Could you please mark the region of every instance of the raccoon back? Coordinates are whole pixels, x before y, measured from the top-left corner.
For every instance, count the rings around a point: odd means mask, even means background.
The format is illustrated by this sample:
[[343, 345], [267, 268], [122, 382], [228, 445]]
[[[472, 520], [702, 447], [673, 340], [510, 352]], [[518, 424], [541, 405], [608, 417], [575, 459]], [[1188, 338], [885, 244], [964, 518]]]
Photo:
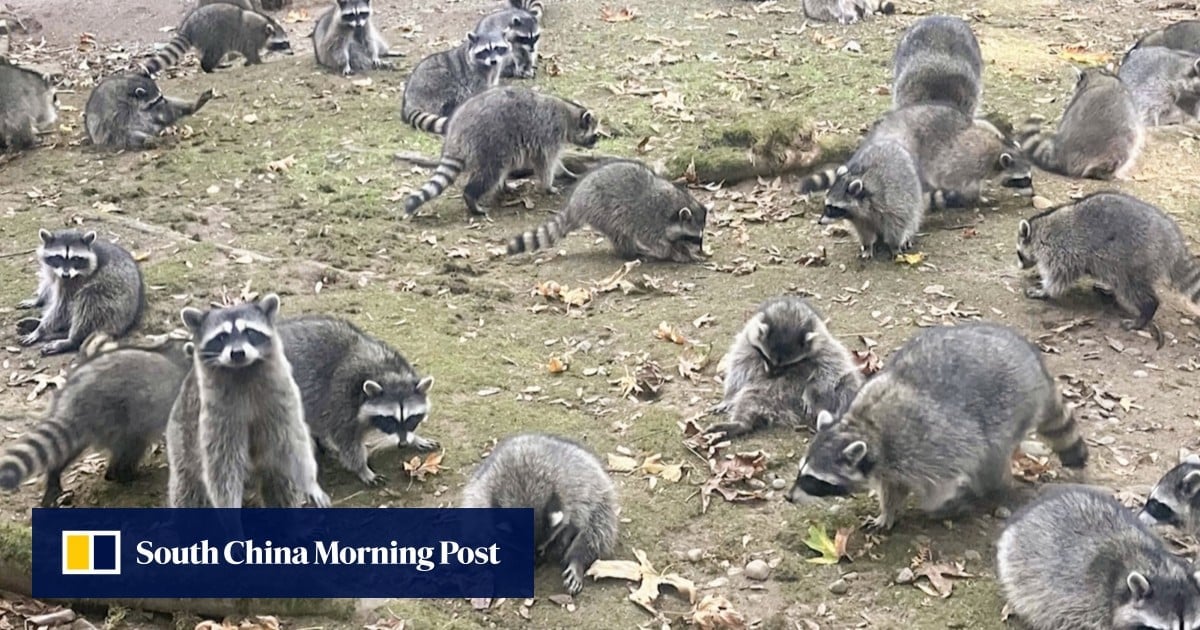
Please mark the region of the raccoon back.
[[932, 16], [920, 20], [906, 31], [893, 55], [893, 107], [925, 102], [946, 102], [969, 116], [973, 116], [982, 96], [982, 57], [978, 42], [968, 24], [959, 18], [945, 16]]

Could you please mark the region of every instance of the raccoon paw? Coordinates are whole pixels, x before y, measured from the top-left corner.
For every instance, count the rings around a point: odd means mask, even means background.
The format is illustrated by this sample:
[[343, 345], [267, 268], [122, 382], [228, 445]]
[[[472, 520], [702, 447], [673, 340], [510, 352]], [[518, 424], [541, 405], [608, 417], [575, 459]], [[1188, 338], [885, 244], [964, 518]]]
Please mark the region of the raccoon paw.
[[376, 473], [368, 468], [365, 472], [359, 475], [360, 480], [369, 487], [379, 487], [387, 483], [388, 479], [385, 475]]
[[42, 356], [49, 356], [66, 353], [76, 349], [68, 339], [60, 339], [48, 343], [42, 347], [40, 351]]
[[395, 67], [393, 63], [377, 58], [372, 60], [372, 64], [373, 68], [377, 69], [386, 70], [393, 70]]
[[40, 320], [37, 318], [23, 318], [16, 323], [17, 332], [22, 335], [29, 335], [35, 332], [40, 324]]
[[30, 346], [38, 342], [41, 337], [40, 333], [35, 329], [34, 331], [21, 335], [18, 342], [23, 346]]
[[894, 518], [884, 514], [869, 517], [864, 520], [863, 526], [868, 532], [877, 533], [885, 532], [891, 530], [894, 525]]
[[583, 582], [578, 570], [574, 565], [570, 565], [563, 572], [564, 585], [570, 595], [574, 596], [580, 593], [583, 586]]
[[33, 309], [39, 306], [37, 298], [31, 298], [20, 301], [17, 305], [17, 309]]
[[327, 508], [331, 506], [331, 500], [327, 493], [318, 487], [308, 492], [308, 501], [314, 506], [318, 508]]
[[1039, 299], [1043, 300], [1049, 298], [1049, 294], [1040, 286], [1032, 286], [1026, 288], [1025, 293], [1026, 297], [1032, 299]]
[[742, 424], [731, 422], [725, 423], [716, 423], [711, 425], [704, 429], [703, 433], [707, 435], [722, 434], [725, 439], [747, 432]]
[[421, 452], [427, 452], [436, 450], [440, 448], [440, 443], [435, 440], [422, 437], [414, 434], [411, 440], [410, 445], [415, 449]]

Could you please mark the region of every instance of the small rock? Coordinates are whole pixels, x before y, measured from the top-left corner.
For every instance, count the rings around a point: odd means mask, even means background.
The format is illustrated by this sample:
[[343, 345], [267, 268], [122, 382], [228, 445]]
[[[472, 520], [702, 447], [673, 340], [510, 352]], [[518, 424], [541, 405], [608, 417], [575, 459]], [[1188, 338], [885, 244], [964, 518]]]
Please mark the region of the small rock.
[[1147, 371], [1143, 370], [1136, 370], [1131, 374], [1136, 378], [1147, 378], [1149, 375]]
[[686, 552], [686, 556], [689, 562], [699, 562], [703, 557], [704, 553], [702, 549], [695, 548], [691, 549]]
[[849, 589], [849, 583], [844, 579], [838, 579], [829, 585], [830, 592], [836, 595], [843, 595], [847, 593]]
[[1004, 506], [1000, 506], [995, 510], [994, 515], [996, 518], [1004, 520], [1009, 518], [1013, 515], [1010, 509]]
[[757, 581], [763, 581], [768, 578], [770, 571], [769, 565], [764, 561], [760, 559], [756, 559], [749, 562], [746, 566], [744, 572], [745, 576], [749, 579]]
[[855, 581], [859, 578], [859, 574], [856, 572], [848, 572], [841, 577], [849, 582]]
[[771, 483], [772, 489], [777, 490], [783, 490], [786, 486], [786, 482], [780, 478], [775, 478]]
[[911, 568], [905, 567], [899, 571], [895, 579], [896, 584], [909, 584], [913, 582], [915, 578], [914, 573]]
[[714, 589], [721, 588], [729, 584], [729, 580], [725, 577], [718, 577], [707, 583], [706, 587], [710, 589]]
[[981, 562], [982, 558], [981, 554], [977, 551], [972, 549], [973, 550], [967, 550], [963, 555], [964, 559], [968, 562]]

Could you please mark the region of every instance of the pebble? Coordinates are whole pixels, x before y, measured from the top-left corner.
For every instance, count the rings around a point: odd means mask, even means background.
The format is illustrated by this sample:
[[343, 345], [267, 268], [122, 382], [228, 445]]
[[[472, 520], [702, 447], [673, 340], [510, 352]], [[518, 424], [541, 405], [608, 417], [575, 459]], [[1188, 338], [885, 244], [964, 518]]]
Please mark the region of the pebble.
[[760, 559], [756, 559], [749, 562], [746, 566], [743, 574], [749, 579], [757, 581], [763, 581], [768, 578], [770, 571], [769, 565], [764, 561]]
[[771, 487], [775, 490], [783, 490], [786, 486], [786, 481], [780, 478], [775, 478], [771, 483]]
[[972, 549], [973, 550], [967, 550], [963, 555], [964, 559], [968, 562], [981, 562], [982, 558], [981, 554], [977, 551]]
[[994, 516], [999, 519], [1007, 519], [1011, 517], [1012, 513], [1010, 509], [1004, 506], [1000, 506], [994, 511]]
[[847, 593], [849, 589], [849, 583], [844, 579], [838, 579], [829, 585], [830, 592], [836, 595], [842, 595]]
[[725, 577], [719, 577], [707, 583], [706, 587], [712, 589], [721, 588], [729, 584], [729, 580]]
[[686, 557], [688, 561], [693, 563], [698, 562], [703, 558], [704, 554], [703, 550], [699, 548], [691, 548], [686, 553]]
[[1149, 375], [1147, 371], [1143, 370], [1136, 370], [1131, 374], [1136, 378], [1147, 378]]
[[909, 584], [913, 582], [915, 578], [914, 573], [911, 568], [905, 567], [899, 571], [895, 579], [896, 584]]

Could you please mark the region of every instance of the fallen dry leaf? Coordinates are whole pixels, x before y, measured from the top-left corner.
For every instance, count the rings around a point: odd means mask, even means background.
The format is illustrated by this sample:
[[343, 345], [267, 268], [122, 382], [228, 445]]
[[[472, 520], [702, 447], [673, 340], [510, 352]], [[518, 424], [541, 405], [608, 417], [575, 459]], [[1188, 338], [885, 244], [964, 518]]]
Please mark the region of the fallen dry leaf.
[[611, 8], [606, 5], [600, 7], [600, 16], [603, 21], [610, 22], [626, 22], [634, 20], [637, 14], [634, 9], [627, 7], [616, 9]]
[[683, 345], [687, 343], [687, 339], [678, 329], [664, 321], [660, 323], [654, 334], [656, 338], [669, 341], [678, 345]]
[[636, 459], [632, 457], [610, 453], [607, 454], [608, 462], [608, 470], [611, 472], [617, 472], [628, 473], [638, 469], [639, 465]]
[[878, 372], [882, 369], [882, 359], [871, 349], [863, 351], [855, 350], [851, 352], [855, 363], [864, 376], [870, 376]]
[[1084, 45], [1069, 45], [1063, 47], [1058, 51], [1058, 55], [1065, 60], [1075, 63], [1092, 66], [1101, 66], [1113, 60], [1113, 54], [1103, 51], [1091, 51]]
[[639, 549], [633, 549], [637, 562], [618, 560], [599, 560], [593, 563], [585, 575], [595, 578], [613, 578], [640, 582], [640, 586], [629, 595], [629, 599], [653, 615], [659, 614], [654, 605], [660, 594], [660, 586], [669, 586], [673, 588], [690, 603], [696, 603], [696, 588], [693, 582], [674, 573], [660, 574], [649, 562], [645, 552]]
[[841, 528], [836, 531], [833, 539], [829, 538], [824, 525], [809, 525], [808, 534], [804, 542], [806, 546], [820, 554], [819, 556], [807, 559], [806, 561], [813, 564], [830, 565], [839, 563], [842, 558], [849, 559], [846, 549], [850, 534], [854, 531], [850, 528]]
[[296, 162], [294, 155], [290, 155], [281, 159], [272, 161], [267, 163], [267, 169], [273, 172], [281, 173], [289, 170]]
[[895, 258], [895, 262], [912, 266], [918, 265], [925, 260], [926, 256], [923, 252], [913, 252], [909, 253], [905, 253], [897, 254]]
[[741, 613], [734, 609], [731, 603], [725, 597], [710, 595], [705, 595], [688, 614], [687, 618], [690, 623], [704, 630], [744, 630], [748, 627], [746, 619]]
[[549, 361], [547, 367], [548, 372], [552, 374], [558, 374], [567, 371], [569, 367], [569, 362], [559, 357], [552, 357]]
[[923, 546], [911, 563], [914, 575], [919, 578], [924, 576], [928, 583], [915, 580], [913, 584], [928, 595], [944, 599], [951, 596], [953, 588], [953, 581], [949, 578], [972, 578], [976, 576], [966, 572], [961, 562], [943, 563], [936, 563], [932, 561], [933, 552], [928, 548]]
[[424, 460], [419, 456], [415, 456], [410, 460], [404, 463], [404, 470], [411, 477], [419, 481], [424, 481], [426, 476], [440, 474], [441, 470], [440, 464], [445, 455], [444, 451], [431, 453], [425, 456]]

